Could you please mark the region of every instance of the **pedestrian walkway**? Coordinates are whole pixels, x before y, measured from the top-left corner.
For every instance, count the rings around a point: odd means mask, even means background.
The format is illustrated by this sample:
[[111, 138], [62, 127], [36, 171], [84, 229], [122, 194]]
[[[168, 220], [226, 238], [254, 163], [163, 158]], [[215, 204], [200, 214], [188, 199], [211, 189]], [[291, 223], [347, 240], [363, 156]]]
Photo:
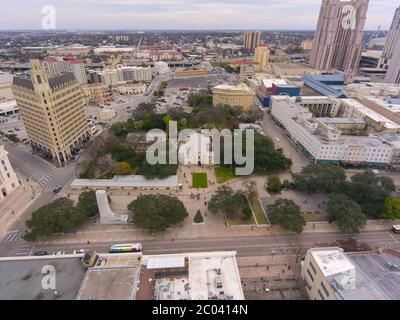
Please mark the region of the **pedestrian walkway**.
[[19, 230], [14, 230], [16, 231], [11, 231], [7, 232], [5, 237], [3, 238], [2, 242], [14, 242], [20, 240], [23, 234], [23, 232]]
[[52, 185], [51, 182], [52, 178], [58, 174], [58, 169], [56, 168], [54, 168], [51, 172], [41, 179], [38, 183], [43, 191], [48, 192], [52, 191], [52, 190], [54, 187], [53, 183]]

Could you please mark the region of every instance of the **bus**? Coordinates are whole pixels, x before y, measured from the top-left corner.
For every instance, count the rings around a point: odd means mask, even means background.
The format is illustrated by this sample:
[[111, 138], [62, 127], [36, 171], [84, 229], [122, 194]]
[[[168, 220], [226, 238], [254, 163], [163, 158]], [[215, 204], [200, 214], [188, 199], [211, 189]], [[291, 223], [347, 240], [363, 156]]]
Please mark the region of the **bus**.
[[392, 230], [394, 233], [399, 234], [400, 234], [400, 225], [393, 225]]
[[137, 252], [141, 252], [142, 250], [142, 244], [140, 243], [136, 243], [134, 244], [122, 244], [112, 245], [109, 250], [109, 253], [120, 253]]

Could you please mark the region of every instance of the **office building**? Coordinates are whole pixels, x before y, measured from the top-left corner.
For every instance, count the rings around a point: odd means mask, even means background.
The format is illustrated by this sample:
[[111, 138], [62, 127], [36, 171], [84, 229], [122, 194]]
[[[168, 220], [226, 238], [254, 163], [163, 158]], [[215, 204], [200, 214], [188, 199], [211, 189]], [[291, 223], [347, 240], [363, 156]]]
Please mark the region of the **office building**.
[[224, 85], [220, 85], [213, 88], [213, 106], [222, 105], [228, 105], [232, 107], [239, 106], [246, 110], [248, 110], [253, 106], [255, 94], [253, 90], [246, 85], [242, 83], [236, 86]]
[[388, 69], [385, 78], [385, 82], [387, 83], [396, 84], [400, 84], [400, 36], [399, 39], [397, 43], [397, 47], [394, 50], [393, 54], [392, 59], [391, 58], [388, 65]]
[[338, 0], [323, 0], [322, 3], [317, 27], [309, 62], [313, 68], [321, 70], [339, 70], [351, 75], [357, 71], [363, 47], [363, 33], [369, 1], [370, 0], [350, 0], [346, 1]]
[[261, 45], [256, 48], [255, 53], [255, 62], [257, 63], [255, 66], [255, 71], [258, 72], [267, 72], [269, 69], [269, 62], [270, 52], [269, 48], [265, 45]]
[[398, 288], [400, 285], [399, 269], [400, 261], [400, 253], [389, 249], [384, 249], [377, 252], [345, 253], [343, 249], [339, 248], [314, 248], [308, 250], [301, 269], [301, 276], [306, 283], [306, 292], [311, 300], [400, 300], [400, 292]]
[[13, 83], [13, 92], [17, 102], [24, 125], [33, 148], [52, 158], [55, 162], [64, 163], [70, 159], [75, 150], [80, 148], [80, 146], [90, 138], [90, 134], [84, 109], [84, 99], [79, 84], [72, 73], [65, 73], [49, 77], [48, 76], [39, 60], [31, 60], [32, 74], [30, 79], [25, 78], [15, 77]]
[[122, 70], [123, 80], [129, 82], [134, 82], [132, 81], [139, 82], [150, 82], [152, 79], [152, 71], [150, 67], [122, 67]]
[[251, 32], [245, 32], [244, 35], [244, 51], [248, 53], [254, 53], [255, 49], [260, 45], [261, 41], [261, 32], [259, 31], [253, 31]]
[[13, 75], [8, 73], [0, 72], [0, 100], [14, 100], [14, 96], [12, 92], [12, 89]]
[[[319, 120], [310, 110], [312, 107], [317, 110], [326, 102], [325, 96], [320, 102], [317, 96], [311, 99], [304, 106], [300, 104], [300, 99], [284, 97], [285, 96], [272, 96], [272, 109], [271, 113], [275, 121], [286, 130], [293, 142], [313, 161], [317, 163], [326, 163], [339, 165], [344, 164], [349, 165], [376, 166], [386, 167], [391, 163], [392, 157], [393, 147], [374, 135], [367, 136], [345, 135], [336, 125], [334, 121]], [[360, 130], [361, 123], [353, 118], [364, 120], [368, 125], [367, 117], [363, 114], [350, 113], [335, 122], [343, 125], [348, 124], [347, 130], [353, 125], [355, 129]], [[339, 109], [343, 107], [340, 100], [336, 100], [335, 103]], [[331, 112], [330, 117], [335, 117], [336, 112]], [[346, 101], [347, 105], [351, 103]]]
[[85, 68], [84, 61], [76, 59], [71, 59], [67, 61], [65, 60], [58, 60], [53, 57], [46, 57], [42, 62], [44, 68], [47, 73], [51, 76], [61, 73], [65, 73], [69, 72], [74, 74], [75, 77], [79, 84], [86, 84], [88, 81]]
[[393, 57], [396, 48], [400, 46], [400, 7], [398, 7], [395, 12], [395, 13], [386, 42], [379, 64], [380, 69], [381, 68], [388, 69], [389, 64]]
[[1, 189], [0, 196], [0, 200], [6, 197], [14, 190], [20, 185], [20, 183], [16, 174], [12, 167], [8, 158], [8, 152], [5, 150], [3, 145], [0, 145], [0, 191]]
[[306, 39], [301, 42], [301, 48], [306, 52], [310, 52], [312, 50], [313, 44], [313, 40], [311, 39]]
[[105, 85], [98, 83], [92, 83], [94, 84], [89, 84], [81, 85], [81, 89], [85, 98], [86, 98], [86, 104], [93, 103], [102, 103], [108, 101], [113, 100], [112, 94]]

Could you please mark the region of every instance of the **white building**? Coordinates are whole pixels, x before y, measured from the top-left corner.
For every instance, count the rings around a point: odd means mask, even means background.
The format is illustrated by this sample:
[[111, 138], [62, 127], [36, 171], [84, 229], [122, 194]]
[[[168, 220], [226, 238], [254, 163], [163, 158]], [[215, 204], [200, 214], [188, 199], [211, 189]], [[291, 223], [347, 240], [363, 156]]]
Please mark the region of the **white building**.
[[200, 164], [205, 165], [214, 165], [214, 157], [211, 146], [211, 138], [202, 134], [196, 133], [190, 134], [180, 146], [178, 154], [178, 158], [180, 163], [187, 166]]
[[3, 145], [0, 145], [0, 191], [1, 189], [0, 196], [0, 200], [4, 199], [8, 195], [20, 185], [18, 178], [11, 165], [8, 158], [8, 152], [5, 150]]
[[134, 48], [132, 47], [125, 47], [107, 46], [104, 46], [94, 49], [94, 54], [97, 55], [117, 54], [132, 54], [134, 50]]
[[321, 163], [331, 163], [335, 164], [344, 163], [359, 165], [363, 164], [367, 165], [382, 166], [386, 166], [391, 162], [392, 158], [393, 147], [376, 136], [356, 136], [342, 135], [342, 132], [332, 124], [320, 126], [321, 122], [317, 121], [307, 107], [302, 106], [291, 99], [279, 96], [272, 96], [272, 109], [271, 113], [275, 120], [283, 126], [290, 136], [292, 140], [310, 156], [313, 161]]
[[168, 67], [168, 63], [167, 63], [163, 61], [156, 61], [154, 64], [154, 70], [157, 75], [164, 75], [170, 72], [170, 68]]
[[6, 101], [0, 100], [0, 116], [6, 116], [8, 115], [17, 113], [19, 110], [16, 100], [4, 100]]
[[316, 248], [308, 250], [304, 262], [302, 262], [301, 277], [306, 281], [306, 290], [310, 299], [315, 300], [400, 300], [400, 292], [398, 288], [400, 284], [399, 272], [400, 258], [398, 253], [390, 250], [383, 250], [379, 252], [353, 253], [346, 254], [341, 248]]
[[147, 68], [134, 66], [132, 67], [122, 67], [123, 80], [126, 81], [133, 81], [150, 82], [152, 79], [152, 71], [150, 67], [145, 67]]
[[84, 62], [81, 60], [69, 60], [71, 61], [58, 60], [52, 57], [47, 57], [42, 63], [45, 71], [51, 75], [54, 75], [60, 73], [69, 72], [73, 73], [77, 81], [81, 84], [86, 84], [88, 81], [85, 68]]

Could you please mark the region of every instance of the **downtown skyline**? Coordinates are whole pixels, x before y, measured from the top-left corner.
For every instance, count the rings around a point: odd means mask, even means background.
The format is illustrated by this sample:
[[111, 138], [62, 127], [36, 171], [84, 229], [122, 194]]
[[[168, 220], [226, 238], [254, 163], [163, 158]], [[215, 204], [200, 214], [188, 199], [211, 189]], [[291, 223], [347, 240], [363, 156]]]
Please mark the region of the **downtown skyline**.
[[[248, 30], [252, 29], [267, 30], [315, 30], [321, 3], [321, 0], [263, 0], [252, 0], [242, 3], [237, 0], [191, 0], [187, 1], [179, 0], [101, 0], [97, 1], [89, 0], [84, 2], [73, 0], [69, 1], [59, 0], [26, 0], [24, 4], [24, 11], [16, 4], [10, 3], [3, 7], [3, 14], [0, 23], [0, 30], [40, 30], [42, 17], [41, 10], [45, 5], [51, 5], [55, 7], [57, 16], [57, 30], [73, 29], [78, 30]], [[376, 30], [380, 24], [382, 30], [388, 30], [395, 10], [400, 2], [396, 0], [370, 0], [365, 30]]]

